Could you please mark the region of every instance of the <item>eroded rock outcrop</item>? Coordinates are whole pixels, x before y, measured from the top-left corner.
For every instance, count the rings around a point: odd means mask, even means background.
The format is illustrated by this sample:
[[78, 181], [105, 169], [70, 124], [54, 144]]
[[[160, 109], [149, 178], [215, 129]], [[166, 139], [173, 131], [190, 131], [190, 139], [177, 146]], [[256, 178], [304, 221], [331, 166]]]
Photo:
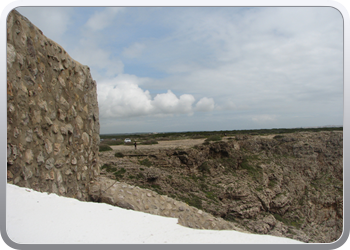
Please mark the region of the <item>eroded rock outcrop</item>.
[[[249, 232], [288, 237], [305, 242], [333, 242], [341, 236], [343, 225], [343, 139], [342, 130], [333, 132], [317, 132], [295, 133], [272, 136], [255, 136], [247, 135], [227, 140], [185, 149], [172, 149], [150, 152], [152, 156], [148, 156], [146, 151], [138, 158], [128, 156], [128, 152], [124, 152], [125, 158], [118, 159], [111, 153], [103, 153], [102, 162], [105, 166], [101, 173], [127, 183], [151, 189], [159, 193], [187, 203], [220, 218], [236, 223]], [[122, 166], [124, 175], [114, 175], [114, 170], [119, 171]], [[154, 179], [148, 178], [148, 173], [153, 173]], [[147, 166], [141, 164], [146, 162]]]

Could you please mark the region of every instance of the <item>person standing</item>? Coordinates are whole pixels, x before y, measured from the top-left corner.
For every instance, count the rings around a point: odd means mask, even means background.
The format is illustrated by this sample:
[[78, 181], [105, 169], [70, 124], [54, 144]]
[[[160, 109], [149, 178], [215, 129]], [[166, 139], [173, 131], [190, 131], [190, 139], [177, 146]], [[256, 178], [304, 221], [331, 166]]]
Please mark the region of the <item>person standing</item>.
[[135, 149], [136, 151], [137, 145], [136, 140], [134, 143]]

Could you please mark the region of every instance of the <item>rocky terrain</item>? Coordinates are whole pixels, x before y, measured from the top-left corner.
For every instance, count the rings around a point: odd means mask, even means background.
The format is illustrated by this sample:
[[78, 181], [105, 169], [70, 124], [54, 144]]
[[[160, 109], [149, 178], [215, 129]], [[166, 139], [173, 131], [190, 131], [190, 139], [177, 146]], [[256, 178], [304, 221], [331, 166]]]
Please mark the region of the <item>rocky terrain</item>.
[[[148, 146], [135, 150], [131, 145], [127, 150], [125, 146], [114, 146], [114, 151], [100, 152], [101, 168], [101, 176], [90, 189], [91, 198], [96, 201], [101, 201], [131, 209], [180, 218], [179, 223], [195, 228], [222, 229], [229, 228], [256, 233], [287, 237], [306, 242], [334, 242], [341, 236], [343, 225], [343, 131], [330, 132], [305, 132], [266, 136], [238, 135], [231, 137], [226, 137], [223, 141], [198, 144], [192, 147], [183, 147], [169, 148]], [[144, 188], [142, 197], [132, 190], [143, 190], [138, 187]], [[188, 216], [181, 220], [181, 211], [187, 211]], [[206, 213], [207, 218], [199, 218], [201, 213]], [[208, 221], [215, 221], [217, 225], [209, 225]], [[147, 198], [150, 203], [141, 205]], [[168, 202], [169, 210], [165, 209]], [[219, 226], [222, 222], [226, 226]], [[195, 223], [193, 217], [198, 219]]]

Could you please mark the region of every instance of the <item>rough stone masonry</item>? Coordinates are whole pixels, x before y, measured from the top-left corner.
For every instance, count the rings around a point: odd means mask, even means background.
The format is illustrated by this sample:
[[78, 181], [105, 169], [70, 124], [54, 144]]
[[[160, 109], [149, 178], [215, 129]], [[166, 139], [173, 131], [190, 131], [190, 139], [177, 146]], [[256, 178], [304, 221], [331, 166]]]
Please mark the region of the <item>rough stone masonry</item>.
[[61, 46], [44, 36], [42, 32], [14, 9], [8, 16], [7, 21], [7, 176], [8, 182], [24, 187], [32, 188], [38, 191], [56, 193], [63, 196], [72, 197], [82, 200], [89, 200], [88, 187], [92, 178], [99, 175], [98, 145], [100, 140], [99, 135], [99, 113], [97, 100], [96, 83], [91, 77], [89, 67], [81, 64], [71, 58]]

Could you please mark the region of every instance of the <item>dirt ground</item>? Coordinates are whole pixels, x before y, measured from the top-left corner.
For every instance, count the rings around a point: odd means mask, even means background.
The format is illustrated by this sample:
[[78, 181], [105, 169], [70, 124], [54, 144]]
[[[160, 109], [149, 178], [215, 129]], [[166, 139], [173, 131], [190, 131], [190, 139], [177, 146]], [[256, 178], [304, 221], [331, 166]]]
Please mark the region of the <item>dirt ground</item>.
[[[163, 141], [159, 141], [158, 144], [148, 145], [137, 145], [137, 150], [152, 150], [167, 149], [184, 148], [188, 148], [193, 147], [193, 146], [202, 144], [205, 140], [206, 139], [185, 139], [183, 140], [179, 140]], [[110, 146], [113, 150], [122, 151], [127, 151], [134, 150], [134, 146], [132, 145], [114, 145]]]
[[[183, 149], [190, 148], [196, 145], [200, 145], [204, 143], [205, 139], [205, 138], [201, 139], [188, 139], [176, 140], [162, 141], [158, 141], [158, 144], [146, 145], [137, 144], [137, 150], [142, 151], [152, 151], [164, 149]], [[110, 146], [113, 150], [118, 151], [127, 151], [134, 150], [134, 146], [133, 144], [131, 145], [112, 145]], [[260, 136], [256, 136], [258, 137], [271, 139], [275, 136], [273, 133], [272, 135]], [[222, 141], [227, 141], [228, 139], [232, 139], [232, 137], [224, 137], [223, 136]]]

